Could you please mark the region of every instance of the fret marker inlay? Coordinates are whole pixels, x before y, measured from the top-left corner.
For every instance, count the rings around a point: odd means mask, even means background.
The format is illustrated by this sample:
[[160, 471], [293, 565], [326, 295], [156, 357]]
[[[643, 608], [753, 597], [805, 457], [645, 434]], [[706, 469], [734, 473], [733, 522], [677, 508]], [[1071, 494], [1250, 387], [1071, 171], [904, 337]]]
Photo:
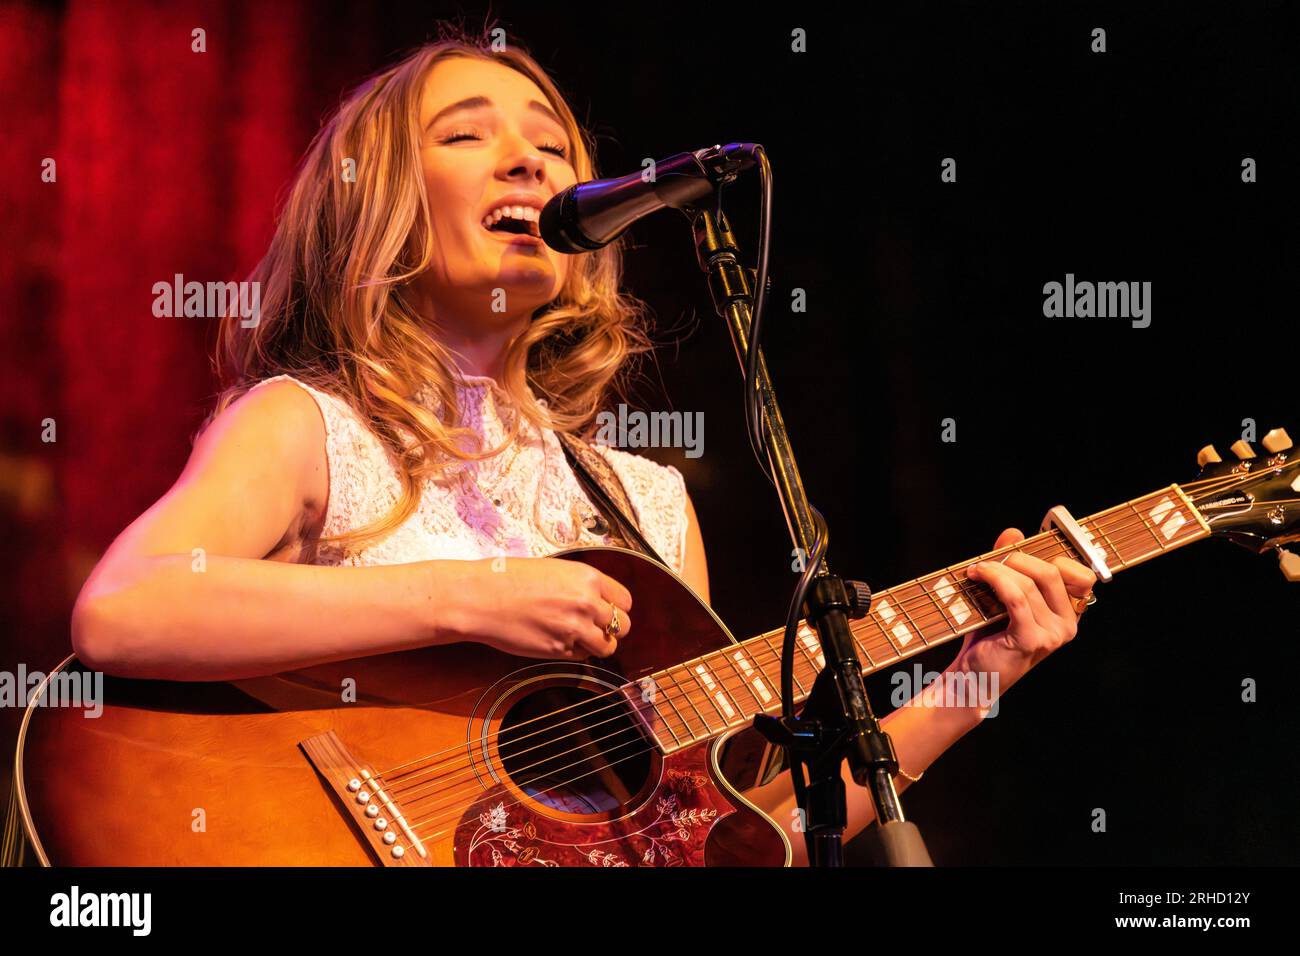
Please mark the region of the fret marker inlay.
[[808, 624], [804, 623], [800, 625], [797, 632], [801, 639], [809, 656], [815, 659], [818, 667], [824, 667], [825, 660], [820, 647], [820, 641], [818, 637]]
[[[897, 612], [893, 610], [887, 599], [880, 599], [876, 604], [874, 610], [879, 613], [886, 626], [890, 625], [897, 616]], [[913, 638], [911, 632], [905, 624], [900, 622], [892, 628], [891, 632], [898, 641], [900, 646], [905, 646]]]
[[935, 592], [947, 608], [949, 614], [960, 627], [971, 615], [970, 608], [962, 598], [953, 599], [957, 590], [945, 574], [936, 583]]
[[1149, 513], [1153, 525], [1159, 527], [1166, 540], [1171, 540], [1178, 531], [1186, 522], [1187, 518], [1181, 511], [1177, 509], [1173, 501], [1169, 496], [1164, 496]]
[[1174, 509], [1174, 505], [1169, 496], [1164, 496], [1148, 514], [1153, 524], [1158, 525], [1160, 524], [1168, 512]]
[[717, 685], [712, 675], [704, 664], [699, 664], [695, 669], [703, 682], [708, 692], [712, 694], [726, 720], [731, 720], [735, 715], [735, 711], [727, 699], [725, 694], [715, 689]]
[[738, 651], [732, 656], [740, 668], [745, 678], [753, 688], [759, 698], [766, 707], [774, 698], [761, 677], [756, 675], [753, 668], [749, 663], [743, 651]]

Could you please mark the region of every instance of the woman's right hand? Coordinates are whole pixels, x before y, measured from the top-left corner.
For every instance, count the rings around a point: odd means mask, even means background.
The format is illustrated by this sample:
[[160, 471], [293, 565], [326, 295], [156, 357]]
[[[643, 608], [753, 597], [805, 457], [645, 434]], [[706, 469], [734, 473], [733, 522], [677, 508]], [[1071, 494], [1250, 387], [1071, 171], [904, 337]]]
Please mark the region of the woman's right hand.
[[[475, 560], [471, 586], [461, 596], [463, 636], [467, 640], [474, 640], [512, 655], [534, 658], [577, 660], [590, 656], [608, 657], [631, 630], [631, 592], [617, 580], [580, 561], [551, 558], [505, 558]], [[611, 601], [618, 619], [618, 637], [610, 637], [605, 631], [611, 620]]]

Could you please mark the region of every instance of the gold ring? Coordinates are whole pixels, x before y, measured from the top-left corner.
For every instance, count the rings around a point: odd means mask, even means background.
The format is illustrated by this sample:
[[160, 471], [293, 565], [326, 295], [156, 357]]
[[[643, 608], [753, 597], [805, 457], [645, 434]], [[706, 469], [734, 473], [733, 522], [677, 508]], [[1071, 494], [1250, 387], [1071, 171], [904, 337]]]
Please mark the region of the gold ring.
[[1073, 607], [1077, 616], [1082, 616], [1083, 612], [1091, 605], [1096, 603], [1097, 599], [1094, 593], [1090, 591], [1085, 595], [1075, 599], [1073, 603]]
[[618, 620], [617, 606], [611, 600], [610, 605], [612, 613], [611, 619], [604, 632], [611, 638], [617, 638], [621, 630]]

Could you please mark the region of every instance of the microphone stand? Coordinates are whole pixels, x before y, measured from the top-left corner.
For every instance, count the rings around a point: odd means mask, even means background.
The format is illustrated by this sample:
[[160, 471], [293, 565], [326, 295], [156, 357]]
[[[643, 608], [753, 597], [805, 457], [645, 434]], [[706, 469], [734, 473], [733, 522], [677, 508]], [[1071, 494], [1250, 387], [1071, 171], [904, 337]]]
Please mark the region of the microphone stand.
[[[759, 714], [753, 724], [769, 741], [785, 747], [804, 824], [810, 866], [843, 866], [842, 841], [847, 819], [847, 798], [840, 767], [847, 756], [854, 782], [869, 789], [875, 809], [878, 837], [886, 865], [932, 866], [917, 826], [906, 820], [892, 779], [899, 767], [891, 739], [878, 725], [866, 694], [849, 620], [867, 615], [872, 594], [866, 584], [833, 576], [824, 560], [820, 561], [803, 607], [807, 621], [818, 633], [825, 663], [799, 716], [788, 718]], [[752, 296], [749, 276], [739, 261], [739, 248], [714, 193], [716, 211], [693, 204], [682, 209], [691, 220], [698, 263], [707, 276], [716, 311], [726, 321], [742, 370], [747, 367]], [[792, 541], [804, 556], [816, 554], [817, 528], [760, 349], [757, 387], [761, 395], [763, 436]], [[809, 770], [806, 791], [801, 777], [803, 765]]]

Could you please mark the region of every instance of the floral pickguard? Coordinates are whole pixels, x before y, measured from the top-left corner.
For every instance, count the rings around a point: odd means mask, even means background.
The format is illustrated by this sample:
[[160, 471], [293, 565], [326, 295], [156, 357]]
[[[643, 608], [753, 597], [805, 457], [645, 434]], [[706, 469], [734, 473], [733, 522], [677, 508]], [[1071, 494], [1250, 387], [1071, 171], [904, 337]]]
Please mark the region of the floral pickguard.
[[469, 807], [456, 830], [454, 855], [457, 866], [704, 866], [704, 844], [714, 823], [736, 811], [713, 782], [707, 770], [708, 747], [666, 758], [659, 787], [637, 813], [608, 823], [581, 824], [558, 820], [535, 812], [502, 786], [495, 787]]

